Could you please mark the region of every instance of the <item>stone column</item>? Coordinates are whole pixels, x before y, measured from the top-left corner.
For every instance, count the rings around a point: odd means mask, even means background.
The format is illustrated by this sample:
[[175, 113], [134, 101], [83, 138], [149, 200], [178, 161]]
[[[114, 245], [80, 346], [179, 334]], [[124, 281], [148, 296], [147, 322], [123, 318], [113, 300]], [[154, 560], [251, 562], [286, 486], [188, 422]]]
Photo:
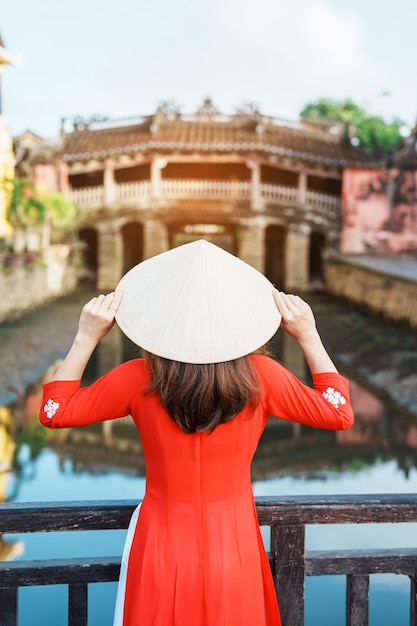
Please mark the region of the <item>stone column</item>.
[[254, 211], [262, 211], [264, 207], [261, 192], [261, 167], [259, 161], [253, 160], [249, 160], [246, 165], [251, 171], [251, 209]]
[[111, 159], [107, 159], [104, 163], [104, 201], [105, 205], [110, 206], [115, 202], [116, 198], [116, 188], [114, 176], [114, 163]]
[[265, 240], [266, 220], [260, 217], [258, 217], [251, 220], [247, 220], [245, 229], [244, 228], [239, 248], [239, 255], [242, 260], [256, 268], [259, 272], [264, 273], [265, 267]]
[[154, 157], [151, 162], [151, 195], [153, 199], [157, 200], [160, 198], [161, 190], [161, 178], [162, 180], [161, 170], [166, 167], [167, 163], [166, 159], [159, 157]]
[[306, 225], [291, 225], [287, 233], [285, 255], [286, 279], [285, 283], [287, 291], [294, 290], [303, 290], [309, 287], [309, 263], [310, 241], [310, 227]]
[[298, 187], [298, 202], [304, 206], [305, 204], [306, 206], [307, 194], [307, 174], [305, 170], [299, 172]]
[[168, 229], [165, 223], [158, 220], [148, 220], [143, 223], [144, 259], [147, 259], [168, 250], [169, 246]]
[[123, 269], [123, 240], [121, 231], [119, 225], [114, 223], [101, 223], [98, 227], [98, 259], [97, 282], [97, 288], [102, 291], [110, 291], [115, 288], [122, 275]]

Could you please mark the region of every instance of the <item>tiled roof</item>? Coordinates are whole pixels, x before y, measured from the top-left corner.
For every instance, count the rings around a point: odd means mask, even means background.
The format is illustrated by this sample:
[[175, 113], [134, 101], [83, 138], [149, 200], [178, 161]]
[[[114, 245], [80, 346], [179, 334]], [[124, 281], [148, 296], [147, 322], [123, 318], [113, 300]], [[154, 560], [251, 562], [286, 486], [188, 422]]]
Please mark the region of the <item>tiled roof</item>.
[[367, 154], [351, 145], [349, 140], [310, 124], [286, 122], [259, 116], [258, 120], [251, 116], [238, 114], [234, 116], [210, 115], [165, 115], [158, 111], [155, 115], [133, 121], [106, 122], [87, 125], [65, 136], [62, 151], [63, 160], [70, 162], [100, 159], [125, 154], [130, 155], [155, 152], [166, 153], [185, 153], [189, 152], [216, 153], [262, 153], [266, 155], [287, 158], [312, 164], [319, 163], [329, 166], [371, 166], [372, 160]]
[[417, 128], [415, 128], [407, 139], [403, 148], [401, 148], [395, 152], [392, 159], [394, 164], [402, 168], [407, 169], [417, 169]]

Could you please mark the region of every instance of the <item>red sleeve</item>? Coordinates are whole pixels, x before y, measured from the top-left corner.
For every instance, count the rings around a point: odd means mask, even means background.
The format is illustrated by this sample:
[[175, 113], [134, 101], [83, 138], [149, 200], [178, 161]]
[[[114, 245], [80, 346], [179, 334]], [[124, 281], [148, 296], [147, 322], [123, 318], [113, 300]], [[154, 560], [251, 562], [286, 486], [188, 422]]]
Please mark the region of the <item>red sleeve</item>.
[[83, 426], [97, 422], [130, 415], [132, 403], [139, 393], [144, 393], [147, 385], [147, 372], [144, 360], [138, 359], [127, 362], [112, 370], [88, 387], [80, 388], [80, 381], [53, 381], [43, 385], [43, 398], [39, 418], [42, 424], [49, 428], [59, 428]]
[[264, 390], [263, 394], [265, 410], [268, 416], [274, 416], [282, 419], [301, 423], [313, 427], [330, 430], [343, 430], [348, 428], [352, 425], [354, 420], [349, 391], [349, 380], [337, 373], [321, 373], [313, 376], [313, 388], [303, 383], [287, 369], [277, 362], [267, 357], [257, 356], [255, 362]]

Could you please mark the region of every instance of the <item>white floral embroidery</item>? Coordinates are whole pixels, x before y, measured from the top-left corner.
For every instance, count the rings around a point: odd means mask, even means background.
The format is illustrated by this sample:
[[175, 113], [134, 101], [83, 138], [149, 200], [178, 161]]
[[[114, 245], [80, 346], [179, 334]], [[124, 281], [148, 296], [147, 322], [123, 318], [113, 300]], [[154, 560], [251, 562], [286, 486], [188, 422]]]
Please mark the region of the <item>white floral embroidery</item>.
[[346, 398], [338, 391], [337, 391], [332, 387], [328, 387], [323, 393], [324, 398], [327, 400], [337, 408], [339, 408], [339, 405], [343, 405], [346, 404]]
[[59, 408], [60, 404], [57, 402], [55, 402], [51, 399], [50, 398], [44, 406], [44, 411], [49, 419], [53, 419], [52, 418], [56, 413]]

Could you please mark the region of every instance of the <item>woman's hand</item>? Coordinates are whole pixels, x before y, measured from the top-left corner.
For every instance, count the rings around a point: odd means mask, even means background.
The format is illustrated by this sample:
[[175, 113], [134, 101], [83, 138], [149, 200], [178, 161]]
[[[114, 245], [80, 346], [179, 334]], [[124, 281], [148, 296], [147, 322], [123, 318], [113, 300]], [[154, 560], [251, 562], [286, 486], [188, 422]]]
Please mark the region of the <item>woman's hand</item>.
[[310, 306], [303, 300], [299, 296], [288, 294], [274, 290], [273, 294], [276, 305], [282, 317], [281, 326], [286, 332], [297, 340], [303, 352], [312, 374], [324, 372], [338, 372], [335, 366], [323, 345], [316, 327], [315, 319]]
[[121, 290], [116, 292], [112, 292], [106, 295], [100, 295], [91, 299], [83, 308], [80, 318], [76, 340], [96, 345], [110, 330], [113, 326], [115, 322], [115, 316], [121, 301], [122, 294]]
[[314, 315], [309, 305], [297, 295], [287, 294], [279, 291], [275, 289], [273, 293], [274, 299], [282, 318], [281, 326], [287, 333], [295, 338], [299, 343], [307, 339], [317, 333]]
[[89, 359], [100, 339], [108, 333], [115, 323], [115, 316], [121, 301], [123, 291], [119, 291], [105, 295], [101, 295], [90, 300], [84, 307], [80, 316], [78, 331], [71, 348], [53, 378], [53, 380], [79, 380], [82, 376]]

